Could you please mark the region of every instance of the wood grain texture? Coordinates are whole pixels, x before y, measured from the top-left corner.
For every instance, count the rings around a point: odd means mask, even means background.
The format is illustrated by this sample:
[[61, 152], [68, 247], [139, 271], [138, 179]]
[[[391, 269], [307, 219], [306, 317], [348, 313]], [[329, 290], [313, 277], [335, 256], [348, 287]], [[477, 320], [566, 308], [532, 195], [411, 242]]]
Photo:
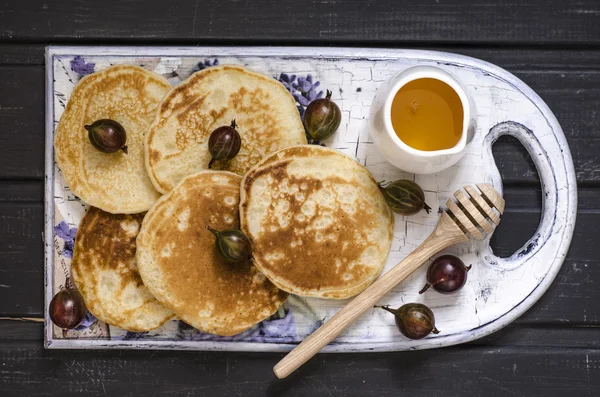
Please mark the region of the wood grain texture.
[[44, 175], [44, 83], [45, 79], [43, 66], [10, 66], [0, 67], [0, 120], [2, 120], [2, 133], [0, 133], [0, 179], [41, 179]]
[[0, 64], [7, 65], [44, 65], [45, 63], [44, 55], [45, 51], [45, 46], [40, 44], [23, 44], [5, 43], [0, 45], [1, 50], [0, 53]]
[[588, 347], [574, 348], [565, 347], [479, 346], [473, 345], [415, 352], [368, 354], [334, 354], [320, 355], [291, 377], [283, 381], [276, 380], [272, 374], [264, 371], [283, 356], [278, 354], [208, 352], [202, 353], [168, 351], [42, 351], [39, 341], [31, 340], [42, 327], [36, 324], [27, 324], [19, 327], [27, 337], [21, 339], [13, 338], [0, 341], [0, 356], [1, 368], [0, 387], [4, 396], [70, 395], [103, 396], [160, 395], [177, 396], [316, 396], [397, 396], [402, 395], [440, 397], [561, 396], [567, 394], [577, 396], [594, 396], [600, 385], [600, 357], [597, 350]]
[[38, 181], [12, 181], [8, 180], [0, 182], [0, 202], [11, 203], [19, 202], [24, 203], [30, 203], [34, 205], [43, 205], [44, 191], [44, 185]]
[[57, 42], [101, 39], [122, 44], [126, 41], [133, 42], [192, 43], [243, 39], [261, 40], [269, 44], [285, 42], [293, 43], [310, 41], [314, 44], [325, 40], [339, 43], [361, 41], [380, 44], [441, 43], [597, 44], [599, 28], [597, 22], [600, 5], [596, 0], [581, 0], [571, 4], [542, 0], [523, 2], [517, 0], [468, 2], [457, 0], [416, 2], [407, 0], [389, 2], [354, 0], [263, 0], [259, 3], [232, 0], [171, 2], [128, 0], [108, 0], [101, 3], [91, 3], [80, 0], [53, 2], [39, 0], [24, 2], [6, 1], [0, 4], [0, 40], [7, 42], [50, 40]]
[[[600, 2], [593, 0], [566, 2], [533, 0], [525, 3], [517, 0], [472, 2], [454, 0], [406, 1], [290, 0], [157, 2], [124, 0], [99, 3], [73, 0], [62, 2], [36, 1], [0, 1], [0, 236], [0, 283], [10, 288], [0, 287], [0, 315], [42, 315], [42, 250], [44, 47], [51, 42], [77, 44], [283, 44], [423, 47], [460, 53], [493, 62], [517, 75], [539, 93], [555, 113], [567, 136], [575, 162], [579, 185], [579, 217], [570, 253], [553, 285], [531, 310], [507, 328], [469, 345], [440, 350], [395, 354], [320, 355], [296, 376], [277, 383], [269, 370], [282, 355], [272, 354], [205, 353], [112, 351], [108, 352], [44, 351], [42, 347], [42, 325], [0, 321], [0, 396], [75, 395], [98, 396], [166, 395], [279, 396], [492, 396], [600, 396], [600, 350], [598, 344], [600, 273], [598, 236], [600, 162], [597, 151], [600, 128], [600, 23]], [[521, 146], [507, 138], [495, 144], [496, 159], [504, 177], [507, 209], [492, 242], [496, 254], [509, 255], [529, 238], [538, 223], [541, 196], [535, 172]]]
[[39, 202], [30, 203], [22, 202], [0, 202], [0, 316], [25, 316], [41, 314], [43, 305], [43, 266], [44, 266], [42, 229], [43, 225], [43, 204]]

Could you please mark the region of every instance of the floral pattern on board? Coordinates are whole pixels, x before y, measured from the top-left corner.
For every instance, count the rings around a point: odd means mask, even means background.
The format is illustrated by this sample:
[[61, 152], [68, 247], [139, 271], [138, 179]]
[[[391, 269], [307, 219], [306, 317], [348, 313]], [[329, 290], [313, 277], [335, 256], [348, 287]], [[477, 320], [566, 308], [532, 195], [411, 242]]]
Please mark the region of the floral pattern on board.
[[314, 100], [323, 97], [323, 91], [321, 90], [317, 92], [317, 90], [320, 85], [320, 81], [313, 81], [312, 75], [308, 74], [304, 77], [291, 74], [281, 73], [278, 79], [292, 95], [298, 104], [298, 110], [301, 116], [303, 116], [306, 107]]
[[218, 66], [219, 64], [219, 60], [217, 59], [215, 59], [212, 61], [208, 59], [206, 59], [202, 62], [200, 62], [193, 68], [193, 72], [200, 71], [212, 66]]
[[[202, 332], [179, 320], [170, 321], [155, 330], [148, 332], [131, 332], [106, 324], [88, 312], [80, 325], [61, 338], [67, 339], [96, 339], [103, 338], [114, 341], [129, 341], [133, 344], [154, 340], [167, 341], [191, 341], [249, 343], [286, 344], [297, 343], [322, 324], [322, 317], [306, 301], [291, 296], [287, 303], [270, 317], [238, 335], [226, 337]], [[178, 60], [174, 58], [166, 60], [159, 58], [142, 58], [138, 57], [111, 59], [103, 57], [69, 55], [57, 60], [63, 68], [57, 68], [54, 95], [56, 115], [54, 122], [58, 122], [73, 86], [77, 81], [73, 74], [83, 77], [113, 64], [126, 63], [138, 65], [161, 74], [174, 86], [192, 73], [225, 63], [248, 65], [243, 60], [232, 58], [199, 58]], [[55, 286], [62, 284], [62, 272], [67, 277], [66, 282], [70, 282], [70, 269], [82, 202], [71, 193], [65, 186], [56, 187], [59, 198], [55, 197], [56, 211], [64, 215], [57, 219], [54, 228], [55, 250], [58, 260], [54, 260], [54, 272], [60, 271], [60, 276], [55, 282]], [[295, 99], [301, 117], [310, 102], [323, 96], [320, 82], [314, 77], [316, 73], [304, 75], [280, 73], [281, 67], [270, 69], [263, 69], [262, 72], [278, 78]], [[160, 63], [170, 61], [177, 66], [176, 70], [160, 72]], [[76, 211], [70, 210], [76, 205]], [[54, 172], [60, 172], [57, 167]]]
[[63, 248], [61, 252], [63, 256], [71, 259], [73, 256], [74, 241], [76, 236], [77, 230], [75, 227], [71, 228], [69, 226], [65, 221], [61, 221], [59, 224], [54, 227], [55, 234], [59, 237], [64, 241]]
[[241, 342], [291, 343], [297, 340], [294, 317], [291, 310], [281, 307], [275, 314], [251, 328], [236, 335], [230, 336], [220, 336], [200, 331], [180, 320], [178, 326], [178, 334], [177, 339], [185, 340], [204, 341]]
[[92, 313], [88, 311], [80, 325], [75, 328], [75, 330], [80, 331], [87, 329], [97, 321], [97, 319]]
[[96, 64], [92, 62], [86, 63], [85, 59], [81, 56], [77, 56], [72, 60], [70, 61], [71, 69], [82, 77], [94, 73], [94, 69]]

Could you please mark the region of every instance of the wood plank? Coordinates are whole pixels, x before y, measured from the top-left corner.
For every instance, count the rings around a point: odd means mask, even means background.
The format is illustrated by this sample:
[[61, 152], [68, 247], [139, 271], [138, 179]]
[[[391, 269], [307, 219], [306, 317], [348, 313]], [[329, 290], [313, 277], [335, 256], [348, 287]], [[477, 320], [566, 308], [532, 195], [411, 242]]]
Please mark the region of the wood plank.
[[[526, 186], [505, 185], [503, 196], [507, 204], [505, 211], [509, 212], [532, 212], [533, 209], [541, 210], [541, 199], [542, 193], [540, 187], [534, 188]], [[600, 207], [600, 196], [597, 187], [585, 187], [578, 187], [578, 212], [583, 216], [589, 213], [597, 212]]]
[[10, 43], [0, 44], [0, 64], [9, 65], [14, 65], [18, 64], [23, 65], [45, 65], [45, 45], [39, 44]]
[[23, 321], [0, 319], [0, 340], [4, 341], [11, 340], [17, 340], [40, 341], [44, 339], [44, 325], [45, 324], [31, 321]]
[[543, 348], [564, 347], [591, 348], [600, 349], [600, 342], [597, 337], [599, 327], [595, 325], [577, 326], [566, 324], [545, 323], [525, 324], [514, 322], [505, 328], [479, 340], [469, 343], [469, 345], [506, 347], [507, 346], [534, 347]]
[[267, 44], [288, 43], [360, 42], [398, 45], [413, 44], [449, 43], [571, 45], [598, 44], [598, 31], [597, 17], [600, 12], [600, 4], [595, 0], [581, 0], [574, 4], [545, 0], [528, 1], [508, 0], [502, 2], [457, 0], [416, 2], [404, 0], [392, 2], [379, 2], [356, 0], [322, 1], [308, 0], [263, 0], [259, 6], [254, 2], [241, 2], [237, 1], [164, 3], [156, 1], [112, 0], [92, 4], [75, 0], [56, 2], [38, 0], [25, 2], [5, 2], [0, 5], [0, 40], [7, 42], [25, 41], [64, 42], [101, 40], [120, 44], [124, 41], [175, 43], [221, 42], [241, 39], [260, 41]]
[[[550, 348], [554, 347], [563, 348], [577, 348], [600, 349], [600, 341], [597, 337], [598, 326], [577, 326], [566, 324], [548, 324], [544, 323], [534, 324], [526, 324], [512, 323], [503, 329], [483, 338], [468, 343], [469, 346], [504, 347], [513, 347], [517, 346], [524, 347]], [[0, 319], [0, 341], [41, 341], [44, 336], [44, 326], [41, 322]]]
[[19, 202], [34, 203], [42, 206], [44, 198], [44, 184], [40, 181], [12, 181], [0, 181], [0, 202], [12, 203]]
[[43, 224], [43, 206], [41, 202], [31, 203], [0, 203], [0, 316], [40, 316], [43, 311], [43, 294], [44, 286], [43, 277], [44, 273], [43, 240], [42, 232]]
[[[533, 47], [523, 48], [518, 46], [496, 47], [479, 47], [456, 45], [435, 46], [427, 45], [414, 48], [456, 53], [481, 59], [517, 73], [524, 70], [545, 70], [574, 71], [595, 70], [600, 69], [600, 51], [596, 49], [571, 49], [567, 48], [555, 49], [551, 47]], [[45, 48], [49, 43], [0, 43], [0, 64], [7, 65], [45, 65]], [[259, 43], [241, 38], [232, 43], [208, 43], [216, 47], [232, 45], [241, 46], [261, 45]], [[345, 43], [350, 47], [382, 47], [374, 42], [358, 43]], [[93, 43], [90, 45], [100, 45], [100, 43]], [[74, 43], [79, 42], [74, 37]], [[399, 45], [395, 48], [404, 48]], [[405, 48], [411, 48], [407, 44]], [[153, 44], [161, 44], [157, 42]]]
[[[88, 395], [157, 395], [180, 396], [201, 395], [238, 396], [257, 395], [290, 396], [394, 396], [403, 395], [432, 397], [477, 396], [497, 397], [510, 395], [519, 396], [596, 396], [600, 386], [600, 350], [585, 348], [544, 348], [465, 346], [423, 351], [371, 354], [320, 354], [289, 378], [277, 381], [270, 370], [283, 355], [277, 354], [210, 352], [120, 351], [43, 351], [39, 341], [20, 341], [2, 340], [0, 344], [1, 377], [0, 382], [4, 395], [17, 396], [38, 395], [41, 390], [53, 395], [72, 395], [79, 392]], [[51, 392], [46, 386], [52, 382]]]
[[457, 46], [451, 47], [445, 46], [436, 48], [441, 51], [445, 51], [454, 52], [488, 61], [504, 68], [518, 74], [522, 71], [531, 70], [538, 70], [542, 71], [551, 70], [570, 71], [597, 70], [600, 66], [600, 51], [589, 49], [574, 50], [572, 49], [554, 49], [546, 47], [532, 48], [525, 48], [518, 46], [503, 48], [475, 47], [465, 47]]
[[41, 179], [44, 175], [44, 148], [45, 132], [44, 125], [45, 101], [44, 68], [40, 66], [5, 66], [0, 68], [0, 94], [0, 123], [2, 127], [2, 133], [0, 133], [0, 179]]

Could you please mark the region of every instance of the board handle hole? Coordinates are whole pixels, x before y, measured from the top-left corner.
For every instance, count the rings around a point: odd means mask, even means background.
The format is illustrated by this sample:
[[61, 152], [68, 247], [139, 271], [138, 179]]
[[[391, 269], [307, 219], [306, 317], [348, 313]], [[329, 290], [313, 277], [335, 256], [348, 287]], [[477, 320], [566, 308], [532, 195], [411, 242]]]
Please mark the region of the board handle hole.
[[542, 201], [542, 194], [540, 180], [535, 165], [526, 150], [517, 139], [511, 136], [501, 136], [493, 145], [492, 152], [503, 182], [504, 193], [503, 193], [506, 204], [505, 210], [500, 223], [492, 235], [490, 245], [495, 255], [501, 258], [507, 258], [518, 250], [535, 234], [541, 219]]

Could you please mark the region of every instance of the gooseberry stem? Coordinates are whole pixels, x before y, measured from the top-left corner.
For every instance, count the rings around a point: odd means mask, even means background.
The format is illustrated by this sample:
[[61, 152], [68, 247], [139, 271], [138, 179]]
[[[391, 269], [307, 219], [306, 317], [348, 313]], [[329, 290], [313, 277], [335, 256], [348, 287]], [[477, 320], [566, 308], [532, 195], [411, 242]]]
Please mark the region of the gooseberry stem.
[[384, 306], [373, 306], [376, 308], [381, 308], [395, 315], [398, 313], [397, 309], [391, 309], [388, 304]]
[[433, 328], [431, 332], [434, 334], [439, 334], [440, 332], [434, 325]]
[[445, 278], [440, 278], [439, 280], [435, 280], [437, 281], [431, 283], [427, 282], [425, 286], [419, 291], [419, 295], [423, 293], [431, 287], [436, 285], [439, 284], [446, 282], [448, 280]]
[[233, 119], [230, 125], [231, 128], [236, 129], [237, 127], [236, 121], [237, 120]]
[[430, 207], [425, 203], [424, 204], [424, 209], [428, 215], [430, 213], [432, 208]]
[[212, 169], [211, 168], [214, 163], [215, 159], [213, 158], [209, 161], [208, 168], [208, 169]]
[[422, 294], [429, 289], [432, 285], [430, 283], [426, 283], [424, 287], [419, 291], [419, 294]]
[[128, 147], [129, 146], [125, 145], [121, 147], [121, 150], [126, 154], [128, 154]]
[[330, 100], [332, 95], [332, 91], [328, 90], [326, 92], [326, 99], [329, 100]]
[[391, 183], [392, 182], [387, 182], [384, 180], [380, 182], [377, 182], [377, 184], [379, 188], [382, 192], [383, 193], [385, 191], [386, 187], [390, 185]]
[[216, 230], [207, 225], [206, 228], [217, 237], [218, 237], [219, 233], [220, 232]]

